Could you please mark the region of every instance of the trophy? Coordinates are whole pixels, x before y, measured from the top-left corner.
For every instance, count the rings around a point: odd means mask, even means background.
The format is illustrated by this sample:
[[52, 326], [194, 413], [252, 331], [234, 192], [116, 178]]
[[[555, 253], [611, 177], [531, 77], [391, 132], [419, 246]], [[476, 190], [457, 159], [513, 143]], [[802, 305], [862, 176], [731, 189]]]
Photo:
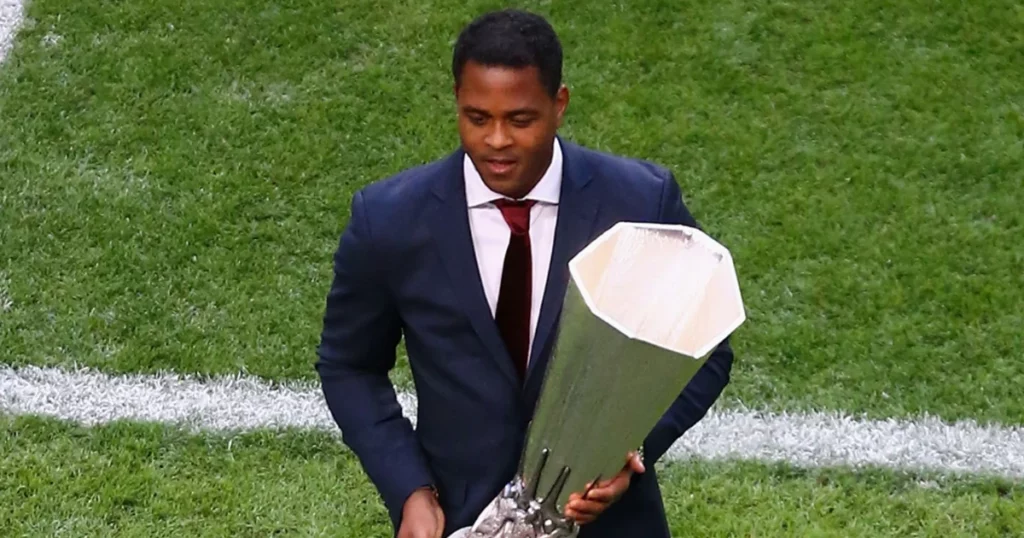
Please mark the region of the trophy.
[[569, 262], [570, 274], [557, 338], [534, 415], [528, 431], [517, 474], [479, 516], [474, 525], [456, 531], [450, 538], [572, 538], [580, 532], [577, 524], [562, 514], [572, 492], [585, 492], [585, 485], [611, 478], [623, 469], [627, 454], [641, 446], [644, 439], [714, 349], [746, 319], [731, 254], [699, 229], [678, 225], [621, 222], [605, 232]]

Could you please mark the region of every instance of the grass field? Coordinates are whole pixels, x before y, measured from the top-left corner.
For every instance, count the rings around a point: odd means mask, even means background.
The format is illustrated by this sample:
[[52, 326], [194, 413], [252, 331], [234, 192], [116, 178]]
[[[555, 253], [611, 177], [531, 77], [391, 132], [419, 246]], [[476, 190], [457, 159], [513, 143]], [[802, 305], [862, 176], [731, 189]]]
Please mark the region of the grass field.
[[[877, 418], [921, 416], [1022, 424], [1024, 264], [1024, 7], [1013, 1], [718, 2], [620, 1], [612, 4], [569, 0], [519, 3], [548, 15], [562, 36], [573, 99], [563, 136], [592, 147], [660, 162], [673, 170], [697, 219], [734, 252], [750, 319], [736, 334], [737, 365], [723, 404], [783, 411], [836, 409]], [[0, 67], [0, 364], [87, 365], [108, 372], [248, 373], [270, 379], [314, 379], [312, 366], [333, 253], [355, 189], [404, 168], [440, 157], [457, 145], [448, 69], [453, 36], [474, 15], [500, 3], [475, 1], [105, 1], [33, 0], [13, 51]], [[155, 425], [120, 425], [85, 430], [51, 421], [8, 417], [0, 425], [0, 507], [0, 535], [145, 535], [189, 531], [202, 535], [385, 535], [384, 514], [353, 460], [334, 441], [298, 432], [252, 434], [229, 450], [224, 439], [185, 436]], [[1024, 498], [1018, 486], [969, 478], [924, 488], [931, 479], [880, 471], [826, 470], [812, 472], [750, 463], [686, 463], [669, 466], [663, 483], [678, 535], [1020, 535]], [[409, 389], [408, 374], [399, 369], [394, 378]]]
[[[329, 436], [297, 432], [195, 437], [157, 426], [118, 424], [83, 430], [43, 419], [0, 420], [8, 435], [0, 440], [0, 505], [14, 508], [0, 517], [0, 533], [6, 536], [181, 536], [387, 536], [387, 515], [371, 500], [375, 494], [355, 460]], [[671, 466], [663, 478], [670, 485], [665, 494], [674, 536], [896, 536], [929, 535], [1007, 536], [1024, 534], [1024, 490], [1020, 485], [997, 480], [965, 482], [953, 479], [831, 469], [807, 471], [782, 465], [695, 463]]]

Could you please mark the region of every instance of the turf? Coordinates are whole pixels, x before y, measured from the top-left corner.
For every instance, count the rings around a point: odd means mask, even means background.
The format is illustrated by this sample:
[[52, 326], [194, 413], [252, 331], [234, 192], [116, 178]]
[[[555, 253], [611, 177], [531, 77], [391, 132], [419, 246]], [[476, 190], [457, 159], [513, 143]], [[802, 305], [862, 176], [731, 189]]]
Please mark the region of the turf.
[[[273, 535], [386, 537], [389, 528], [386, 513], [353, 456], [339, 445], [336, 437], [310, 433], [268, 431], [236, 435], [198, 437], [155, 425], [120, 423], [93, 428], [81, 428], [46, 419], [0, 417], [0, 507], [0, 534], [7, 536], [269, 536]], [[800, 470], [782, 466], [729, 463], [680, 463], [659, 469], [674, 536], [897, 536], [940, 535], [1003, 536], [1024, 533], [1024, 488], [996, 480], [966, 481], [954, 478], [934, 478], [867, 470]]]
[[[1011, 0], [866, 2], [621, 1], [613, 6], [579, 0], [521, 3], [549, 15], [563, 37], [572, 101], [564, 136], [592, 147], [656, 161], [672, 167], [698, 220], [734, 251], [750, 316], [734, 339], [739, 358], [727, 402], [777, 409], [839, 408], [878, 417], [930, 414], [1018, 423], [1024, 415], [1021, 316], [1024, 286], [1020, 207], [1024, 207], [1024, 8]], [[29, 19], [0, 77], [0, 363], [84, 364], [110, 371], [247, 372], [271, 378], [310, 378], [332, 254], [354, 190], [400, 169], [442, 156], [456, 145], [447, 63], [454, 34], [470, 17], [497, 2], [412, 1], [105, 1], [35, 0], [29, 4]]]

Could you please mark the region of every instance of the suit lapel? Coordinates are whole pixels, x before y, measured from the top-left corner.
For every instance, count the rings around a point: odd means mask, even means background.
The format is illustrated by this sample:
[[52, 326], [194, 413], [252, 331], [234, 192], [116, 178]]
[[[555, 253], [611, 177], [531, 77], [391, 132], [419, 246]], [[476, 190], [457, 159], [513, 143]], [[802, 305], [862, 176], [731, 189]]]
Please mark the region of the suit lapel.
[[541, 354], [553, 336], [554, 329], [560, 316], [569, 277], [568, 262], [589, 243], [597, 214], [599, 199], [593, 188], [588, 189], [591, 173], [581, 149], [560, 139], [563, 151], [563, 178], [560, 195], [557, 221], [551, 261], [538, 323], [531, 352], [531, 357], [525, 386], [529, 387], [535, 377], [542, 376], [546, 369], [548, 357]]
[[480, 277], [470, 228], [462, 167], [464, 153], [460, 150], [449, 157], [443, 166], [442, 175], [434, 190], [435, 197], [428, 212], [427, 220], [440, 257], [452, 284], [451, 289], [474, 329], [501, 370], [512, 383], [519, 384], [518, 376], [490, 310]]

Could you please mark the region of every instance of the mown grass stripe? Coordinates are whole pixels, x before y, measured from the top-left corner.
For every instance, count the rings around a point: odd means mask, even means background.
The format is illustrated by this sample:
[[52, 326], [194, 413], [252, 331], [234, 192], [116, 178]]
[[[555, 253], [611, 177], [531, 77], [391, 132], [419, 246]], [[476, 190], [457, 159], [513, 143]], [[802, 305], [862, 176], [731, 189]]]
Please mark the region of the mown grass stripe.
[[[874, 466], [904, 470], [921, 470], [1024, 478], [1024, 427], [984, 425], [969, 421], [948, 423], [929, 417], [912, 420], [863, 420], [835, 411], [807, 413], [766, 413], [747, 410], [715, 410], [671, 448], [667, 458], [731, 459], [782, 462], [800, 466]], [[45, 415], [90, 425], [122, 420], [169, 423], [199, 430], [250, 430], [260, 428], [336, 429], [316, 385], [297, 383], [273, 384], [257, 378], [242, 376], [202, 379], [172, 374], [112, 376], [85, 369], [75, 371], [36, 367], [13, 368], [0, 366], [0, 410], [8, 413]], [[413, 394], [400, 394], [407, 417], [415, 418], [416, 400]]]

